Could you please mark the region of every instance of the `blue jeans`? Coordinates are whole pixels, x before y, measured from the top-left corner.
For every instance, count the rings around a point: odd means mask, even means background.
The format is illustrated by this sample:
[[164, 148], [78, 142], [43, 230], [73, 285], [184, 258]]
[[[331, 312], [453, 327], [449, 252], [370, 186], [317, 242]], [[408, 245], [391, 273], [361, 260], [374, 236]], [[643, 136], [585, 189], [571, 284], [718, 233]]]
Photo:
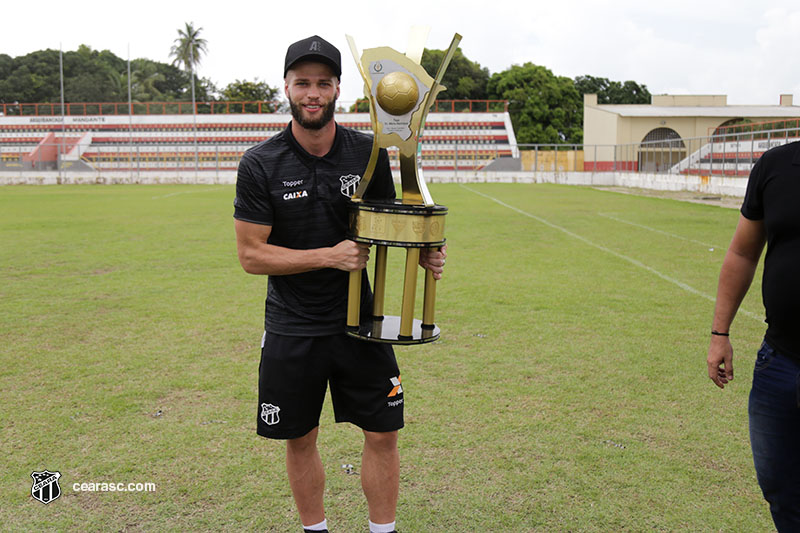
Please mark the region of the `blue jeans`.
[[759, 485], [769, 505], [774, 523], [779, 532], [800, 532], [800, 363], [775, 351], [771, 346], [764, 342], [759, 350], [755, 364], [752, 388], [749, 397], [749, 416], [751, 447]]

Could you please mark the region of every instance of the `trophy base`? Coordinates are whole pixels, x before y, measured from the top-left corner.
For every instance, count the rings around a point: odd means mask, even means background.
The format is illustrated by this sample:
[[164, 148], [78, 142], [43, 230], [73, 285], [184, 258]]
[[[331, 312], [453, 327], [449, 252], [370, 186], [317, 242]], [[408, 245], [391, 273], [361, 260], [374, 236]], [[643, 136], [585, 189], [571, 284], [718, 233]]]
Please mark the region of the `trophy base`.
[[422, 321], [417, 319], [413, 319], [412, 336], [400, 336], [400, 316], [385, 316], [380, 320], [364, 320], [358, 328], [347, 329], [348, 335], [368, 341], [404, 345], [421, 344], [436, 341], [440, 336], [440, 328], [436, 326], [423, 326]]

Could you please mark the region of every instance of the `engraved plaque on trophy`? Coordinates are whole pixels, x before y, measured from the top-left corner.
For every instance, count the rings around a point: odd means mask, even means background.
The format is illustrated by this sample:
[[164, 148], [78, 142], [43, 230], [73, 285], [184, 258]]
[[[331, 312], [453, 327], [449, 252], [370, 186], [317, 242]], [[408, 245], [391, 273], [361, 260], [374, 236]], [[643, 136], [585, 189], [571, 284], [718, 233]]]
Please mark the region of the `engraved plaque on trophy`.
[[[412, 33], [407, 54], [402, 54], [389, 47], [367, 49], [359, 56], [354, 40], [348, 35], [347, 40], [365, 85], [365, 95], [370, 103], [370, 115], [374, 138], [371, 156], [364, 175], [351, 201], [348, 238], [375, 246], [374, 302], [370, 319], [361, 320], [361, 271], [350, 272], [347, 321], [347, 334], [368, 340], [397, 344], [414, 344], [434, 341], [440, 337], [440, 330], [435, 324], [435, 278], [426, 269], [422, 320], [414, 318], [419, 256], [422, 248], [437, 249], [445, 244], [444, 223], [448, 208], [434, 203], [422, 175], [418, 159], [419, 140], [428, 112], [438, 93], [444, 89], [440, 82], [462, 38], [455, 34], [434, 79], [420, 65], [427, 31]], [[399, 152], [402, 198], [390, 203], [371, 202], [364, 197], [375, 169], [380, 148], [397, 147]], [[403, 248], [406, 253], [400, 316], [384, 316], [384, 306], [388, 247]]]

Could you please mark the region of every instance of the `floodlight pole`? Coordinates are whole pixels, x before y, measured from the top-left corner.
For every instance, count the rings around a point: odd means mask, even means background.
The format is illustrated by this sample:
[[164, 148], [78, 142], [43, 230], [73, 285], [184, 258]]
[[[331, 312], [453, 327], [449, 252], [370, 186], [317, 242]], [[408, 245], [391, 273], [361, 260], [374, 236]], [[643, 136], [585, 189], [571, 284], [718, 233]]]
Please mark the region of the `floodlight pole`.
[[65, 109], [64, 86], [63, 61], [63, 47], [60, 42], [59, 58], [60, 78], [60, 85], [61, 115], [62, 129], [61, 148], [60, 153], [57, 158], [57, 162], [59, 173], [59, 182], [63, 182], [62, 177], [62, 162], [63, 152], [65, 148], [64, 144], [65, 136]]
[[191, 82], [192, 104], [193, 125], [194, 147], [195, 175], [195, 180], [198, 180], [198, 149], [197, 132], [196, 109], [195, 93], [194, 72], [194, 63], [193, 46], [194, 40], [192, 39], [189, 44], [190, 60]]
[[[132, 176], [132, 168], [131, 159], [133, 155], [132, 125], [132, 97], [130, 51], [130, 46], [128, 43], [127, 75], [129, 119], [129, 171]], [[139, 160], [137, 156], [137, 169], [139, 164]]]

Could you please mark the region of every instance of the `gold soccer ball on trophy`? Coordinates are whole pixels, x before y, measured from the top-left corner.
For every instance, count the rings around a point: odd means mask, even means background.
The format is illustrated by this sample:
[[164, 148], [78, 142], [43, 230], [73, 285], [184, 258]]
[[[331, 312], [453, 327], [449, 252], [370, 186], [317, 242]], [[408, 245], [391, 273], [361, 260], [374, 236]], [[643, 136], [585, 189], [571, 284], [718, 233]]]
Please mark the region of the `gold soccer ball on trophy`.
[[377, 101], [381, 108], [392, 115], [398, 116], [407, 114], [416, 106], [419, 95], [419, 91], [415, 80], [408, 74], [404, 72], [396, 71], [385, 75], [377, 85]]

